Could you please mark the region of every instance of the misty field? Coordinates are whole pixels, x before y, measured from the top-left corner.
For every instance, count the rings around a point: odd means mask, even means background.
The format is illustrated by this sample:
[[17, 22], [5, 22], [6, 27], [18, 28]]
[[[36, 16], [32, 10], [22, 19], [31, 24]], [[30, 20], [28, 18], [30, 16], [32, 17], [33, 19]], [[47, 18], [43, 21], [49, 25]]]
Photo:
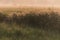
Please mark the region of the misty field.
[[59, 13], [51, 11], [50, 13], [46, 12], [37, 12], [39, 13], [35, 12], [36, 13], [32, 12], [28, 12], [24, 15], [19, 15], [21, 14], [17, 15], [18, 12], [22, 13], [24, 11], [20, 12], [22, 11], [17, 11], [17, 13], [15, 12], [11, 15], [9, 17], [8, 13], [10, 12], [5, 13], [7, 12], [0, 12], [0, 40], [60, 40], [60, 17]]

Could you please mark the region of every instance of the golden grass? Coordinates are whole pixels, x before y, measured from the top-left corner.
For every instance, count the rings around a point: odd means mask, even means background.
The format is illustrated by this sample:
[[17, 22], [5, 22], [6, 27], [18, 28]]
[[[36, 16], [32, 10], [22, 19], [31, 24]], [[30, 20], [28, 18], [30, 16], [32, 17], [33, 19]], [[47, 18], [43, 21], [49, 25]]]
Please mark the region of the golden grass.
[[52, 12], [50, 11], [58, 12], [60, 15], [60, 9], [58, 8], [47, 8], [39, 7], [41, 8], [33, 7], [25, 7], [15, 8], [11, 8], [7, 7], [9, 8], [0, 8], [0, 12], [3, 13], [10, 15], [14, 13], [18, 15], [21, 14], [19, 15], [24, 15], [31, 12], [39, 14], [41, 12]]

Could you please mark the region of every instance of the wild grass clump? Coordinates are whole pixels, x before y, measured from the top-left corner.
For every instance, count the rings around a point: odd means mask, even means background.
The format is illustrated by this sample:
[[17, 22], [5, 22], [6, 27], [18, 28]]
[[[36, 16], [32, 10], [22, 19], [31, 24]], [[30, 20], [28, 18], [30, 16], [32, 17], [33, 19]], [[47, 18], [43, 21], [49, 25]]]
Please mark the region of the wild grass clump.
[[31, 14], [31, 13], [24, 15], [26, 16], [20, 15], [22, 16], [14, 14], [13, 15], [11, 19], [11, 22], [15, 23], [19, 25], [21, 24], [30, 26], [34, 28], [36, 27], [39, 28], [48, 28], [59, 27], [60, 25], [60, 20], [59, 22], [60, 18], [60, 15], [56, 14], [58, 13], [51, 12], [50, 14], [46, 13], [43, 14], [41, 13], [37, 15], [35, 14]]
[[21, 15], [19, 15], [13, 14], [12, 17], [8, 17], [8, 16], [2, 13], [0, 13], [0, 22], [4, 22], [10, 24], [16, 23], [17, 25], [21, 25], [21, 24], [30, 26], [34, 28], [36, 27], [39, 28], [46, 28], [46, 29], [55, 27], [59, 27], [60, 25], [60, 15], [58, 15], [58, 14], [53, 12], [49, 13], [44, 12], [46, 13], [43, 14], [41, 13], [37, 15], [32, 13], [26, 14], [25, 16]]

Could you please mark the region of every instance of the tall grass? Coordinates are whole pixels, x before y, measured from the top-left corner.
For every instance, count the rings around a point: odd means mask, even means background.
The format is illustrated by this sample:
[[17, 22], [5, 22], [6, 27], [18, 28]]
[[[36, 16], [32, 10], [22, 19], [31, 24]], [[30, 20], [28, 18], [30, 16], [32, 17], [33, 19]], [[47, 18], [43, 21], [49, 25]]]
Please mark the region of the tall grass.
[[13, 14], [12, 16], [8, 16], [7, 14], [0, 13], [0, 40], [60, 40], [59, 36], [60, 38], [60, 31], [59, 33], [60, 29], [60, 15], [54, 12], [49, 13], [45, 12], [43, 15], [42, 13], [35, 15], [37, 14], [31, 13], [24, 15], [19, 15]]
[[47, 28], [51, 27], [49, 28], [54, 27], [59, 27], [60, 25], [60, 15], [56, 13], [52, 12], [50, 14], [46, 13], [43, 14], [41, 13], [37, 15], [32, 13], [26, 14], [25, 16], [21, 15], [18, 15], [14, 14], [10, 17], [4, 14], [0, 13], [0, 22], [10, 23], [11, 24], [16, 23], [18, 25], [23, 24], [24, 25], [28, 25], [33, 27], [42, 28], [40, 27], [44, 28], [47, 27], [45, 28], [49, 27]]

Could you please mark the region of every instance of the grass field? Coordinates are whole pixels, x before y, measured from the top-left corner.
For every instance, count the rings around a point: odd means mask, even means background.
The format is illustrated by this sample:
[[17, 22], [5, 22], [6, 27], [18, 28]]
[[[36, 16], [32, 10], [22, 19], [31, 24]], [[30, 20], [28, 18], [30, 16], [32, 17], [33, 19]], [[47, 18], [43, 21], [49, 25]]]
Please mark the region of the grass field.
[[51, 29], [46, 30], [37, 28], [32, 28], [28, 26], [22, 26], [24, 25], [18, 26], [14, 24], [10, 25], [3, 23], [1, 23], [0, 26], [0, 40], [60, 40], [60, 32], [57, 30], [49, 30]]
[[[18, 11], [16, 12], [16, 11], [13, 12], [13, 14], [10, 11], [7, 10], [7, 11], [5, 10], [5, 12], [4, 11], [0, 12], [0, 40], [60, 40], [60, 15], [57, 12], [54, 12], [53, 11], [49, 13], [48, 12], [39, 12], [39, 14], [37, 12], [27, 12], [28, 14], [25, 14], [25, 15], [17, 15], [17, 12], [19, 12], [19, 14], [21, 13], [21, 11]], [[10, 14], [11, 13], [13, 15], [9, 16], [8, 14]], [[23, 12], [23, 11], [22, 11]]]

